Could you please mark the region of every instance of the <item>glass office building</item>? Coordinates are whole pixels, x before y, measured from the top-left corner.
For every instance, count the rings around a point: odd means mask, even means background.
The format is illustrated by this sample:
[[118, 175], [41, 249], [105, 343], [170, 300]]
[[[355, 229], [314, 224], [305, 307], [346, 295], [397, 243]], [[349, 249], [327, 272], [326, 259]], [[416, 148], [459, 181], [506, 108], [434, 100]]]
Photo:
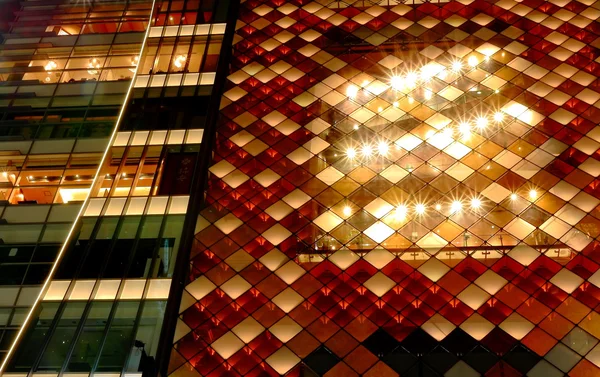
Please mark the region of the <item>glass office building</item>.
[[[180, 284], [171, 285], [172, 278], [186, 275], [176, 271], [178, 251], [192, 239], [196, 216], [186, 216], [188, 205], [202, 202], [190, 194], [202, 184], [211, 152], [203, 145], [204, 129], [218, 113], [219, 96], [213, 95], [229, 13], [233, 12], [227, 1], [202, 0], [162, 2], [145, 0], [76, 2], [60, 0], [56, 1], [26, 1], [18, 4], [0, 49], [0, 195], [2, 200], [0, 232], [0, 320], [5, 328], [1, 342], [5, 360], [0, 374], [89, 375], [152, 374], [161, 367], [161, 338], [168, 338], [164, 352], [170, 353], [173, 331], [162, 331], [169, 309], [174, 313], [171, 322], [175, 323], [179, 298], [167, 303], [170, 290], [181, 292]], [[187, 254], [180, 257], [185, 272]], [[225, 78], [226, 64], [220, 75]]]
[[490, 0], [437, 1], [355, 0], [208, 0], [72, 3], [23, 1], [0, 49], [1, 164], [4, 168], [0, 278], [6, 359], [0, 372], [9, 376], [156, 376], [390, 376], [559, 376], [583, 377], [600, 375], [600, 83], [600, 7], [592, 1]]

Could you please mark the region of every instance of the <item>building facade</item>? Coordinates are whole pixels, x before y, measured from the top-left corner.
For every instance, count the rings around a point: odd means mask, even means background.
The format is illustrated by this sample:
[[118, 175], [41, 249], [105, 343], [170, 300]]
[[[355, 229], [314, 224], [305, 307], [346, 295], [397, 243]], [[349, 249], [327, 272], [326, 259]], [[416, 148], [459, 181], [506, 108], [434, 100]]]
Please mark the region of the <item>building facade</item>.
[[0, 48], [0, 157], [3, 203], [0, 228], [0, 297], [4, 334], [0, 342], [7, 356], [0, 372], [12, 376], [370, 376], [600, 376], [600, 190], [600, 129], [598, 125], [600, 110], [600, 9], [591, 1], [525, 1], [266, 0], [102, 1], [78, 4], [57, 0], [22, 2]]
[[[173, 331], [162, 331], [167, 311], [180, 300], [167, 301], [170, 290], [183, 291], [171, 279], [180, 276], [175, 265], [183, 237], [192, 238], [196, 216], [186, 216], [192, 190], [210, 160], [210, 150], [203, 147], [204, 129], [217, 114], [220, 96], [212, 96], [218, 71], [220, 56], [229, 15], [235, 10], [225, 1], [108, 1], [76, 2], [62, 1], [24, 1], [17, 8], [2, 45], [0, 83], [2, 114], [1, 122], [2, 207], [0, 280], [2, 315], [4, 360], [0, 374], [93, 375], [152, 374], [160, 367], [161, 338], [167, 337], [166, 354], [171, 349]], [[184, 232], [186, 223], [193, 229]]]
[[248, 0], [241, 3], [231, 66], [224, 92], [205, 207], [200, 214], [169, 372], [173, 376], [518, 376], [600, 376], [598, 260], [598, 146], [598, 38], [600, 30], [597, 5], [583, 1], [412, 1]]

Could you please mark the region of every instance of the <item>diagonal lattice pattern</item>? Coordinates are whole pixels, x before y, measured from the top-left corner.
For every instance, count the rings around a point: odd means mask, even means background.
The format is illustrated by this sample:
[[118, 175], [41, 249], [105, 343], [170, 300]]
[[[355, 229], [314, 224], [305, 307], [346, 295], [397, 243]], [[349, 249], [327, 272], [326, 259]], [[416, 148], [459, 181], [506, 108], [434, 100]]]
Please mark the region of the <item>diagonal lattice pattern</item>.
[[600, 373], [600, 275], [598, 191], [600, 130], [596, 125], [600, 108], [600, 89], [597, 41], [600, 34], [599, 11], [594, 2], [562, 1], [474, 1], [404, 4], [393, 1], [254, 1], [243, 2], [238, 21], [232, 65], [223, 97], [206, 206], [199, 217], [170, 368], [174, 376], [273, 376], [277, 375], [376, 376], [418, 375], [485, 376], [588, 376]]

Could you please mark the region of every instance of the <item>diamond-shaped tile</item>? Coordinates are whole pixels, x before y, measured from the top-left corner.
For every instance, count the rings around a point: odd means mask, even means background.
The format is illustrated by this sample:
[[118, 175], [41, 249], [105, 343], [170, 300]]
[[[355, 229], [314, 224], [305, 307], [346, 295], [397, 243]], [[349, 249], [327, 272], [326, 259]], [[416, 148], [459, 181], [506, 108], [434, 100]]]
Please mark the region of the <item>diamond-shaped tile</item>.
[[285, 312], [288, 313], [301, 303], [303, 299], [296, 291], [288, 287], [277, 295], [272, 300], [277, 306]]
[[228, 332], [211, 344], [211, 348], [215, 350], [219, 355], [225, 359], [227, 359], [241, 349], [245, 344], [236, 336], [232, 332]]
[[341, 218], [332, 212], [331, 211], [327, 211], [315, 219], [314, 222], [319, 227], [327, 232], [329, 232], [343, 222]]
[[274, 245], [278, 245], [291, 235], [292, 233], [284, 227], [278, 223], [274, 225], [262, 234], [264, 238]]
[[378, 272], [370, 278], [363, 285], [368, 288], [372, 292], [376, 295], [380, 297], [387, 293], [394, 285], [395, 287], [395, 282], [389, 278], [385, 274]]
[[269, 328], [269, 331], [281, 341], [281, 342], [286, 343], [294, 337], [301, 331], [302, 331], [302, 327], [293, 320], [288, 316], [286, 315], [275, 324]]
[[235, 275], [230, 279], [222, 285], [220, 287], [225, 293], [233, 299], [236, 299], [252, 287], [246, 280], [239, 275]]
[[372, 225], [364, 231], [365, 234], [376, 242], [381, 243], [394, 233], [394, 230], [382, 222], [378, 221]]

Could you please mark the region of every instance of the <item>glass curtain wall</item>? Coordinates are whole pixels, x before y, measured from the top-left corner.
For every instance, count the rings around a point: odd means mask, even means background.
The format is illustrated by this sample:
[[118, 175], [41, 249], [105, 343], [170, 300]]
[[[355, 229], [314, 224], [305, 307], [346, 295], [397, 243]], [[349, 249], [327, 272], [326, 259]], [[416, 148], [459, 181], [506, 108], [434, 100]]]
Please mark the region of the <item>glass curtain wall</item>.
[[11, 16], [0, 45], [0, 241], [0, 325], [2, 336], [0, 343], [0, 360], [4, 357], [35, 299], [88, 192], [132, 78], [145, 31], [149, 24], [151, 3], [147, 1], [53, 2], [26, 1], [22, 2], [3, 2], [2, 18]]
[[[210, 117], [212, 99], [229, 8], [227, 2], [203, 1], [156, 1], [143, 44], [142, 54], [127, 61], [129, 73], [138, 73], [125, 82], [132, 83], [129, 99], [98, 173], [91, 169], [85, 177], [89, 182], [84, 194], [89, 196], [48, 284], [4, 372], [17, 376], [40, 373], [60, 373], [65, 376], [87, 374], [155, 374], [160, 361], [157, 357], [172, 279], [177, 270], [177, 258], [182, 242], [187, 210], [204, 156], [208, 152], [203, 141]], [[65, 85], [75, 85], [83, 80], [76, 75], [96, 71], [98, 85], [120, 72], [106, 71], [107, 63], [99, 57], [89, 69], [74, 70], [78, 66], [59, 62], [51, 75], [50, 84], [67, 80]], [[82, 36], [94, 30], [111, 30], [120, 38], [121, 24], [114, 25], [105, 18], [96, 25], [76, 30]], [[218, 111], [218, 102], [211, 112]], [[58, 33], [69, 29], [62, 26]]]

